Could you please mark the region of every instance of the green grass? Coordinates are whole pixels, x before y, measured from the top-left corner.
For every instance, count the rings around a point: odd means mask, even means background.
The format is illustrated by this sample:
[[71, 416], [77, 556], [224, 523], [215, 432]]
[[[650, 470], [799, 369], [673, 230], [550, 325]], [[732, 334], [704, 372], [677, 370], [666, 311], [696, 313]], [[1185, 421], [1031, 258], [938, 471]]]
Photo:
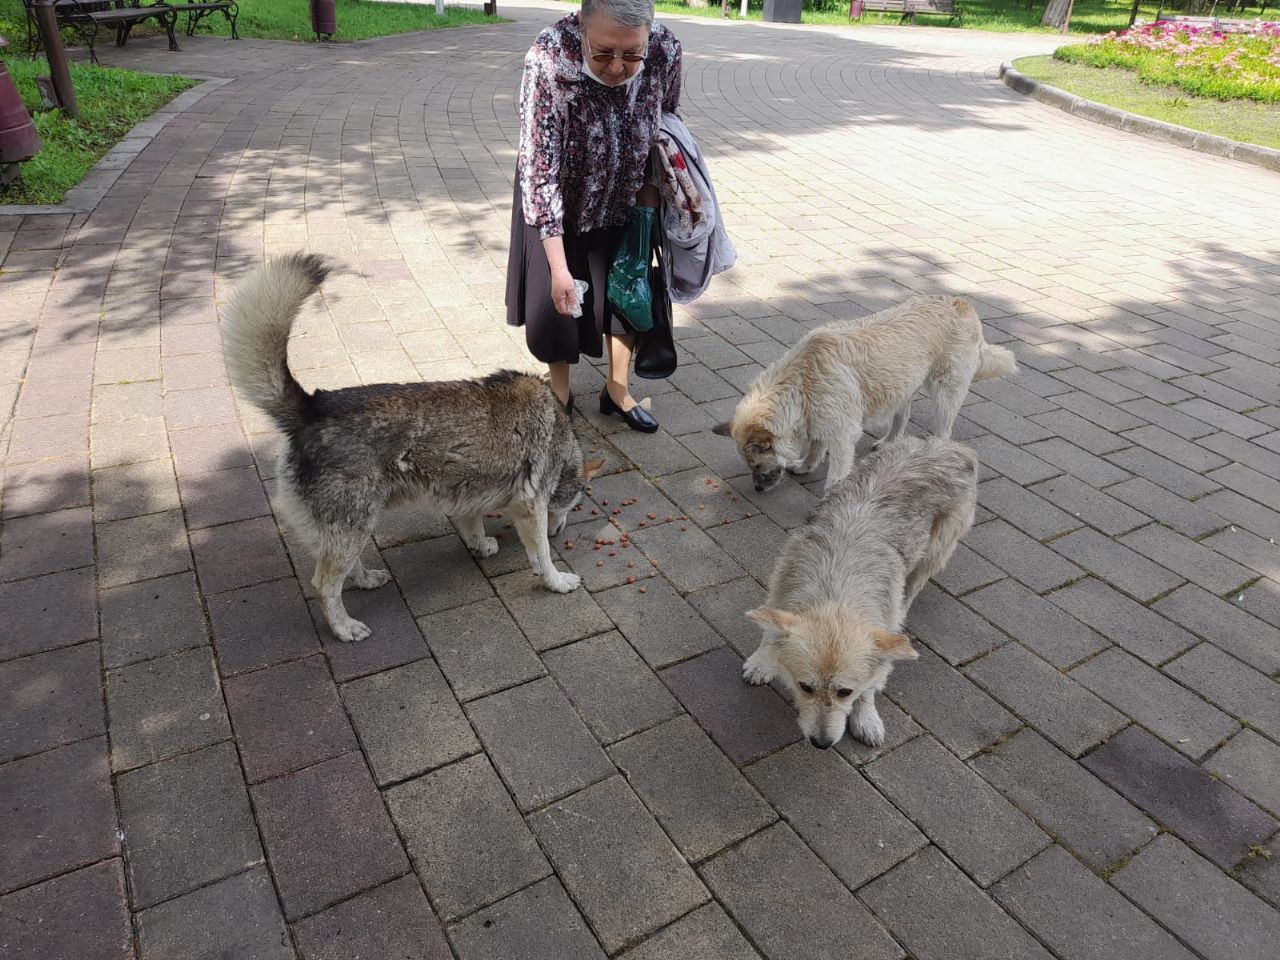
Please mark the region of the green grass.
[[105, 69], [72, 63], [71, 74], [81, 116], [72, 121], [59, 111], [44, 111], [33, 77], [48, 73], [45, 61], [11, 57], [4, 60], [34, 121], [43, 142], [43, 150], [33, 159], [21, 165], [22, 180], [0, 193], [0, 210], [4, 204], [48, 204], [61, 202], [67, 190], [79, 183], [98, 159], [138, 123], [181, 92], [196, 83], [184, 77], [148, 75], [122, 69]]
[[1056, 60], [1047, 55], [1016, 60], [1014, 67], [1030, 77], [1088, 99], [1144, 116], [1239, 141], [1280, 149], [1280, 105], [1244, 100], [1224, 101], [1194, 96], [1178, 88], [1144, 83], [1131, 71], [1118, 68], [1099, 68]]
[[[359, 0], [336, 0], [337, 41], [353, 41], [410, 32], [469, 25], [510, 22], [502, 18], [486, 16], [481, 9], [446, 7], [444, 18], [436, 17], [433, 4], [366, 2]], [[307, 0], [239, 0], [238, 34], [243, 38], [314, 42]], [[0, 0], [0, 31], [17, 49], [26, 36], [25, 17], [22, 0]], [[229, 24], [219, 12], [201, 20], [198, 32], [230, 36]], [[148, 21], [134, 29], [132, 36], [153, 35], [161, 31]], [[64, 35], [67, 44], [75, 42], [74, 34], [67, 30]], [[179, 16], [179, 27], [185, 30], [185, 16]], [[110, 38], [102, 36], [99, 42], [111, 42]]]
[[[1039, 25], [1045, 6], [1044, 0], [1037, 0], [1028, 11], [1023, 0], [956, 0], [964, 12], [964, 19], [950, 24], [956, 28], [1000, 32], [1053, 32]], [[1128, 24], [1133, 0], [1077, 0], [1070, 27], [1071, 34], [1092, 34], [1124, 29]], [[848, 0], [806, 0], [802, 21], [807, 24], [850, 26]], [[698, 16], [721, 16], [719, 3], [713, 0], [710, 8], [690, 8], [677, 0], [656, 0], [659, 13], [675, 13]], [[851, 25], [897, 24], [900, 18], [896, 15], [869, 12]], [[1144, 0], [1139, 9], [1139, 19], [1153, 20], [1159, 4]], [[947, 27], [946, 17], [922, 16], [917, 20], [920, 26]], [[750, 0], [748, 19], [762, 20], [763, 0]], [[732, 18], [738, 19], [739, 3], [730, 3]], [[1246, 11], [1236, 15], [1248, 18], [1251, 14]]]

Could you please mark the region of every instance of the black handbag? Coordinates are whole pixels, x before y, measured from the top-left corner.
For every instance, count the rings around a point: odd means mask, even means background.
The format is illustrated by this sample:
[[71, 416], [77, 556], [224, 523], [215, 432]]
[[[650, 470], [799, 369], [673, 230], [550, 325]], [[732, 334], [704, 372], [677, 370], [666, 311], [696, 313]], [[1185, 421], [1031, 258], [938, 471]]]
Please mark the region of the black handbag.
[[672, 307], [666, 282], [661, 228], [656, 228], [654, 232], [655, 263], [650, 267], [650, 280], [652, 296], [653, 324], [651, 328], [640, 335], [635, 354], [634, 368], [637, 376], [646, 379], [666, 379], [676, 371], [678, 360], [673, 336]]

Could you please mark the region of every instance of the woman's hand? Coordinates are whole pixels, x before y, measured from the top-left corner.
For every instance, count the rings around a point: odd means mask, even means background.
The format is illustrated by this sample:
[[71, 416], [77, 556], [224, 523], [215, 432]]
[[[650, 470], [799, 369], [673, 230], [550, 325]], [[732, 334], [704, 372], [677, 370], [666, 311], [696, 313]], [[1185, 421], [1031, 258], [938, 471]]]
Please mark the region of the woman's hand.
[[554, 308], [559, 315], [566, 317], [571, 316], [577, 300], [577, 295], [573, 277], [567, 267], [551, 268], [551, 294]]

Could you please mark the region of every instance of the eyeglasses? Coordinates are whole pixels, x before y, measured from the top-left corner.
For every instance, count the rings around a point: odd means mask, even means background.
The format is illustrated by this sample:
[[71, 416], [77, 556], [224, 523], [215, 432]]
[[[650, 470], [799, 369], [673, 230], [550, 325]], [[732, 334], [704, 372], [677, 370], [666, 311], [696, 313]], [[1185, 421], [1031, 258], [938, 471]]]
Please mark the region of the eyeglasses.
[[594, 53], [590, 51], [590, 43], [584, 32], [582, 37], [584, 45], [587, 49], [590, 59], [595, 63], [602, 66], [610, 64], [614, 59], [620, 59], [626, 64], [632, 65], [643, 63], [646, 59], [645, 55], [634, 53]]

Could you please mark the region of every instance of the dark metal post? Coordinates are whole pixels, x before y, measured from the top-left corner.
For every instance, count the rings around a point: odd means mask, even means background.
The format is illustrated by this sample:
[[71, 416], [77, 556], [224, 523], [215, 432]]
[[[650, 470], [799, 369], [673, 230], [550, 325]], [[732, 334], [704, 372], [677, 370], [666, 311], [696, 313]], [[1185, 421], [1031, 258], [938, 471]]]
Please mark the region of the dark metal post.
[[40, 40], [45, 52], [58, 105], [68, 116], [74, 118], [78, 117], [78, 106], [62, 41], [53, 0], [34, 0], [33, 7], [35, 12]]

